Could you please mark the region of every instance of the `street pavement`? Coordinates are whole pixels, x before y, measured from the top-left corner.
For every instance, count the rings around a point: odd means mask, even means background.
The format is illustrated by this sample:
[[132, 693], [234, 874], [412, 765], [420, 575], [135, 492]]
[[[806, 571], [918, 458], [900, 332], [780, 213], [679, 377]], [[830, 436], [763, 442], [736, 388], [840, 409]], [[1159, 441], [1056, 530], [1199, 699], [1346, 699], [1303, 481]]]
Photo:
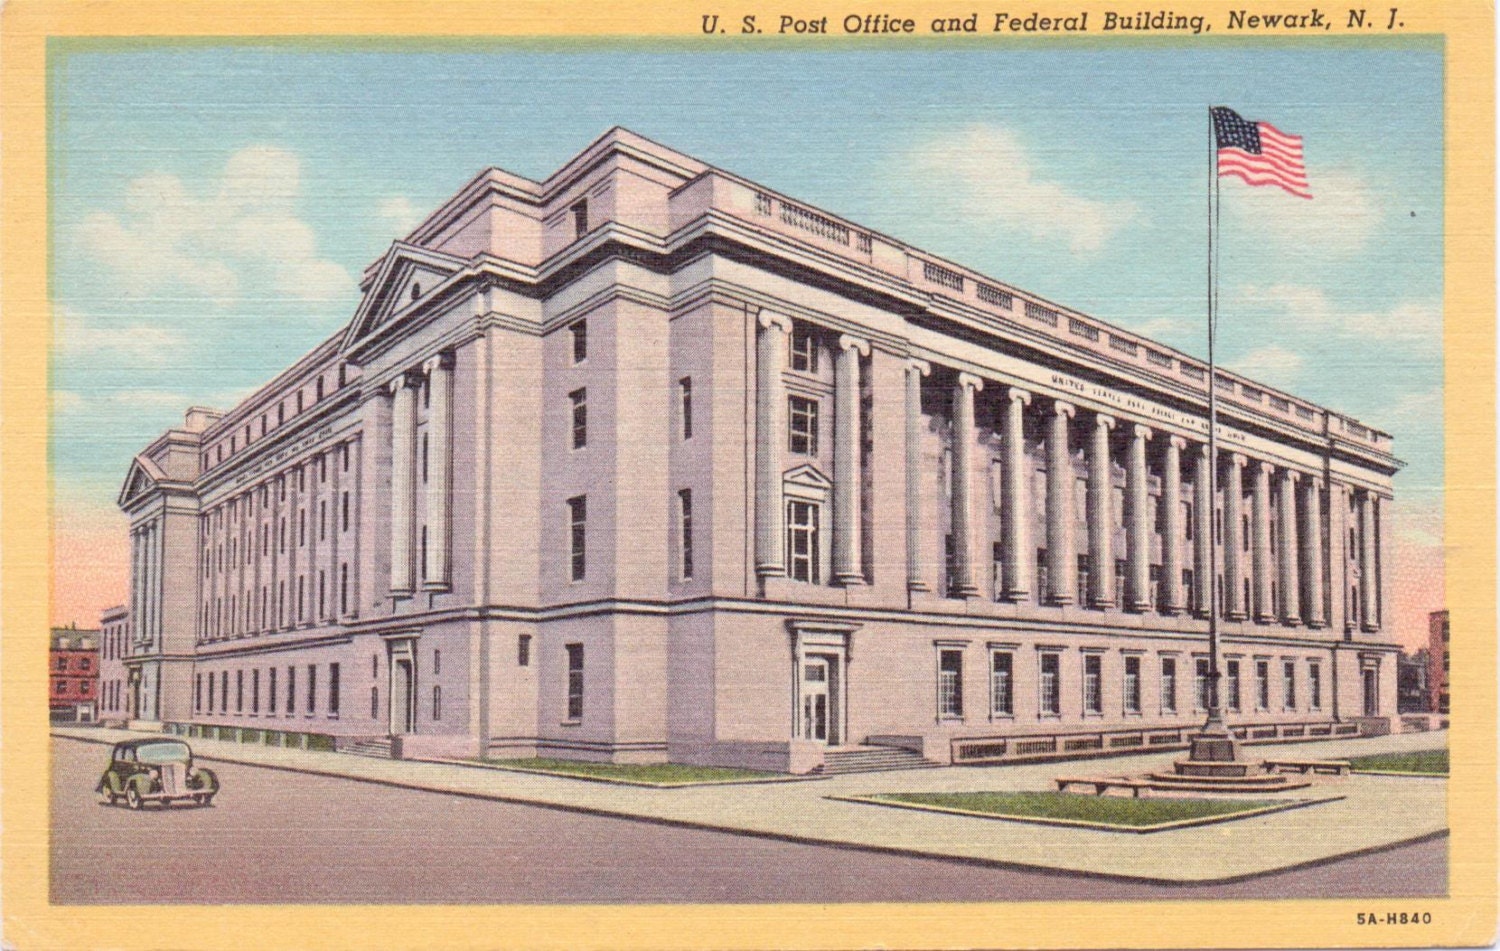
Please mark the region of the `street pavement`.
[[[743, 903], [1196, 899], [1441, 895], [1446, 889], [1447, 839], [1440, 838], [1313, 867], [1219, 885], [1164, 885], [795, 842], [458, 795], [229, 762], [213, 762], [224, 789], [211, 807], [148, 808], [140, 812], [100, 804], [91, 790], [107, 760], [107, 746], [58, 737], [53, 743], [51, 899], [58, 904], [209, 903]], [[781, 790], [817, 784], [775, 784]]]
[[[807, 781], [653, 789], [483, 768], [472, 764], [399, 761], [196, 739], [193, 747], [205, 756], [348, 777], [416, 789], [442, 790], [506, 801], [641, 818], [687, 826], [1058, 871], [1111, 875], [1161, 883], [1222, 882], [1405, 843], [1446, 832], [1446, 779], [1376, 776], [1316, 777], [1310, 789], [1284, 794], [1282, 798], [1342, 798], [1294, 810], [1217, 824], [1145, 834], [1039, 825], [882, 807], [828, 798], [905, 791], [1041, 790], [1054, 788], [1054, 777], [1069, 773], [1137, 774], [1170, 770], [1175, 753], [1116, 757], [1097, 761], [973, 767], [946, 767], [837, 776]], [[1298, 744], [1245, 747], [1244, 756], [1324, 758], [1445, 746], [1446, 731]], [[56, 727], [53, 734], [107, 741], [138, 734], [93, 728]]]

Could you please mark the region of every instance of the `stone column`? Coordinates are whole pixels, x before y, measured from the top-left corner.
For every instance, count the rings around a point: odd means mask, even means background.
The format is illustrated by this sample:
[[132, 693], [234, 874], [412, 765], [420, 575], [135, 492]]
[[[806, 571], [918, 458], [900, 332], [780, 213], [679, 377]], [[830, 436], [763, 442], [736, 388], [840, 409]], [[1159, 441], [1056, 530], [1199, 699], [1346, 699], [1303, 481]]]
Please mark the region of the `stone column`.
[[[413, 478], [415, 456], [416, 384], [402, 372], [390, 384], [393, 396], [390, 547], [391, 563], [390, 590], [393, 595], [409, 595], [413, 588], [412, 556]], [[288, 598], [295, 598], [295, 591], [288, 591]]]
[[1281, 593], [1281, 619], [1283, 624], [1291, 626], [1299, 624], [1301, 619], [1297, 511], [1296, 497], [1298, 473], [1282, 467], [1280, 480], [1278, 549], [1279, 586]]
[[1323, 627], [1326, 623], [1324, 595], [1322, 529], [1322, 480], [1314, 475], [1304, 479], [1302, 485], [1303, 498], [1301, 542], [1302, 552], [1301, 562], [1304, 615], [1308, 628]]
[[1272, 608], [1272, 553], [1269, 533], [1271, 516], [1269, 490], [1270, 463], [1257, 459], [1252, 476], [1251, 546], [1252, 550], [1252, 584], [1254, 620], [1258, 623], [1271, 623], [1275, 618]]
[[975, 597], [979, 592], [973, 574], [972, 493], [972, 449], [975, 436], [974, 425], [974, 394], [983, 389], [983, 380], [968, 373], [959, 373], [953, 395], [951, 463], [951, 530], [954, 554], [954, 577], [952, 594], [963, 597]]
[[1168, 615], [1179, 615], [1185, 609], [1181, 579], [1183, 566], [1182, 544], [1184, 539], [1181, 497], [1181, 453], [1187, 443], [1180, 437], [1169, 434], [1164, 448], [1162, 467], [1162, 524], [1163, 556], [1161, 590], [1159, 594], [1158, 612]]
[[1379, 630], [1379, 617], [1377, 605], [1378, 590], [1375, 527], [1373, 496], [1368, 490], [1361, 492], [1358, 498], [1360, 545], [1359, 557], [1360, 577], [1360, 620], [1362, 631], [1371, 632]]
[[1031, 393], [1013, 386], [1007, 392], [1002, 428], [1003, 455], [1002, 489], [1002, 514], [1004, 529], [1002, 553], [1003, 597], [1009, 601], [1023, 601], [1030, 596], [1035, 558], [1031, 537], [1030, 479], [1024, 448], [1024, 411], [1031, 401]]
[[1242, 620], [1246, 618], [1248, 607], [1244, 602], [1242, 580], [1243, 568], [1242, 551], [1243, 489], [1242, 470], [1248, 460], [1242, 455], [1234, 453], [1229, 456], [1224, 494], [1223, 519], [1224, 585], [1226, 604], [1225, 616], [1231, 619]]
[[861, 535], [861, 442], [859, 373], [861, 356], [869, 357], [869, 342], [843, 334], [838, 341], [838, 353], [835, 372], [834, 416], [833, 555], [835, 579], [844, 586], [865, 584]]
[[1074, 405], [1055, 400], [1047, 438], [1047, 487], [1048, 595], [1053, 604], [1068, 604], [1075, 600], [1076, 578], [1074, 483], [1075, 478], [1070, 455], [1069, 440], [1070, 422], [1076, 412]]
[[1148, 486], [1146, 447], [1153, 434], [1150, 429], [1139, 424], [1131, 426], [1127, 460], [1127, 581], [1128, 589], [1125, 595], [1125, 605], [1130, 611], [1143, 612], [1151, 609], [1149, 570], [1151, 562], [1151, 541], [1153, 522]]
[[783, 373], [786, 362], [787, 342], [792, 329], [791, 320], [786, 316], [762, 310], [758, 319], [756, 398], [755, 564], [758, 577], [783, 576], [785, 572], [783, 544], [784, 520], [782, 501], [782, 446], [786, 436], [786, 403], [783, 384]]
[[430, 392], [427, 429], [428, 439], [428, 468], [425, 505], [428, 536], [426, 572], [422, 582], [425, 589], [445, 589], [450, 581], [448, 560], [450, 531], [449, 484], [451, 457], [451, 421], [452, 355], [443, 354], [425, 361], [423, 369], [427, 375]]
[[1113, 550], [1114, 522], [1113, 517], [1110, 448], [1110, 433], [1115, 424], [1114, 418], [1104, 414], [1096, 414], [1091, 432], [1088, 456], [1089, 471], [1087, 501], [1090, 560], [1090, 604], [1094, 607], [1107, 607], [1116, 604], [1114, 555]]
[[927, 571], [922, 558], [922, 508], [924, 497], [922, 489], [922, 452], [921, 445], [923, 426], [921, 406], [921, 379], [930, 374], [930, 365], [923, 360], [912, 359], [907, 362], [905, 377], [906, 441], [906, 520], [907, 586], [910, 591], [928, 591]]
[[1204, 444], [1198, 446], [1195, 459], [1194, 488], [1194, 551], [1195, 603], [1191, 606], [1194, 612], [1202, 616], [1216, 610], [1213, 547], [1217, 542], [1215, 536], [1215, 503], [1212, 478], [1214, 462], [1211, 458], [1210, 447]]

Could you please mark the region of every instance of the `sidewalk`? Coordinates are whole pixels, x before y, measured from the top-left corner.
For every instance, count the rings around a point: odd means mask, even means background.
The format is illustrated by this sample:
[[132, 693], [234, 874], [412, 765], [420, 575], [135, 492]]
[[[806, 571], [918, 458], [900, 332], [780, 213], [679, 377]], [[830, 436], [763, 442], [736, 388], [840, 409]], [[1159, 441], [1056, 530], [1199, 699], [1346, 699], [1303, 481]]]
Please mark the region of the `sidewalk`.
[[[1223, 882], [1390, 846], [1445, 832], [1447, 779], [1380, 776], [1320, 777], [1314, 787], [1281, 795], [1292, 798], [1345, 797], [1340, 800], [1233, 822], [1146, 834], [1053, 827], [833, 801], [825, 797], [895, 792], [1053, 789], [1055, 776], [1079, 771], [1079, 763], [959, 767], [845, 775], [799, 782], [651, 789], [455, 764], [386, 760], [194, 738], [189, 741], [200, 758], [326, 775], [395, 786], [785, 839], [1075, 873], [1088, 873], [1170, 884]], [[1447, 732], [1246, 748], [1247, 757], [1332, 758], [1446, 746]], [[1088, 764], [1088, 771], [1125, 775], [1167, 769], [1179, 753], [1109, 758]], [[146, 734], [101, 728], [53, 727], [53, 735], [107, 744]], [[223, 799], [232, 802], [233, 788], [225, 788]]]

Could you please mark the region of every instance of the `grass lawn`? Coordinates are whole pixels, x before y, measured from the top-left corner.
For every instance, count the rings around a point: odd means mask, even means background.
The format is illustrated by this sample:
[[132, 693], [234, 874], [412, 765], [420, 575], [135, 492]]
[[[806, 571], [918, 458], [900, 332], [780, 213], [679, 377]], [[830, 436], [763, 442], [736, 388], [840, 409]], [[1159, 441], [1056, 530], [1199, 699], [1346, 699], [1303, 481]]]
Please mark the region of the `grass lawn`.
[[626, 783], [658, 785], [687, 785], [781, 778], [781, 774], [742, 769], [674, 764], [620, 764], [578, 761], [549, 758], [487, 759], [482, 762], [511, 769]]
[[1059, 820], [1137, 828], [1190, 820], [1214, 818], [1287, 805], [1285, 801], [1166, 798], [1133, 798], [1050, 792], [967, 792], [963, 793], [897, 793], [876, 795], [868, 798], [882, 802], [956, 810], [1000, 817]]
[[1396, 753], [1378, 754], [1349, 758], [1352, 770], [1363, 771], [1406, 773], [1425, 775], [1447, 775], [1449, 771], [1449, 754], [1447, 749], [1435, 749]]

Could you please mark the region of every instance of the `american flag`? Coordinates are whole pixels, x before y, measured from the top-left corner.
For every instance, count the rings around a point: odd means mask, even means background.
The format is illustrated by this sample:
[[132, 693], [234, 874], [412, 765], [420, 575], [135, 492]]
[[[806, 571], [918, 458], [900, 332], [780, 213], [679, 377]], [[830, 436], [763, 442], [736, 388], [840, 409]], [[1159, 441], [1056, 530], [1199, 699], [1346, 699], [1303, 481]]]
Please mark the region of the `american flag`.
[[1312, 198], [1306, 178], [1301, 137], [1284, 133], [1268, 123], [1248, 121], [1228, 107], [1212, 107], [1211, 114], [1216, 139], [1218, 177], [1238, 177], [1252, 186], [1273, 185], [1301, 198]]

